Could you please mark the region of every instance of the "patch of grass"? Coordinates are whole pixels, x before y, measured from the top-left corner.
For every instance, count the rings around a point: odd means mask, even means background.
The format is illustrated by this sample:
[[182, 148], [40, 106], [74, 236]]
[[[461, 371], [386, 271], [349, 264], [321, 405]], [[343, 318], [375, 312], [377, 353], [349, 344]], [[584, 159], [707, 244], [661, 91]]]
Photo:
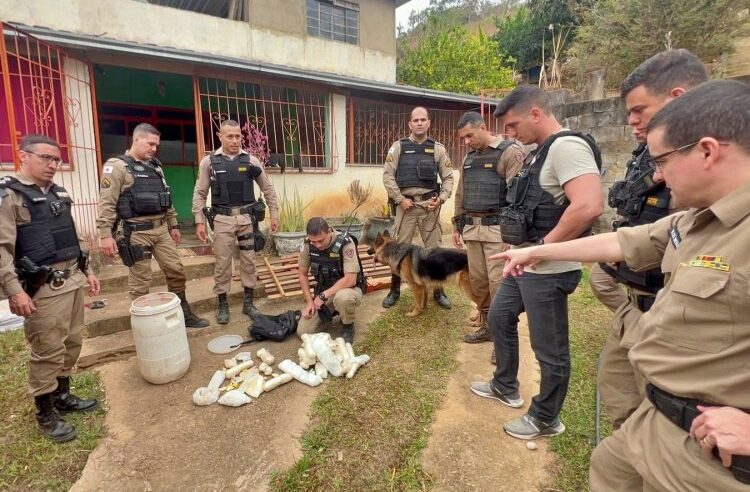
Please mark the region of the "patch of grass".
[[[570, 345], [572, 373], [568, 394], [560, 417], [567, 429], [565, 433], [551, 440], [551, 448], [559, 457], [553, 473], [555, 479], [554, 490], [569, 491], [589, 491], [588, 472], [590, 456], [595, 445], [596, 375], [599, 354], [609, 331], [612, 313], [593, 296], [588, 284], [588, 270], [584, 268], [584, 275], [578, 289], [569, 299], [570, 333]], [[612, 430], [606, 415], [601, 416], [601, 438], [608, 436]]]
[[[95, 447], [99, 438], [104, 434], [104, 410], [100, 407], [97, 411], [84, 414], [69, 414], [65, 418], [77, 428], [79, 438], [69, 443], [57, 444], [41, 436], [36, 429], [34, 401], [27, 394], [28, 350], [22, 330], [8, 333], [0, 334], [0, 381], [4, 381], [0, 388], [0, 437], [0, 490], [68, 490], [81, 474], [89, 454]], [[73, 377], [71, 384], [77, 396], [89, 398], [93, 397], [103, 401], [103, 390], [97, 372], [88, 372]]]
[[412, 305], [411, 293], [403, 292], [401, 302], [369, 326], [366, 339], [355, 347], [355, 353], [368, 353], [373, 360], [350, 380], [335, 378], [328, 382], [312, 406], [313, 426], [302, 438], [303, 455], [292, 469], [275, 475], [272, 481], [274, 488], [281, 491], [334, 490], [424, 490], [430, 486], [430, 477], [421, 469], [420, 456], [428, 441], [428, 429], [435, 411], [446, 391], [448, 377], [457, 367], [455, 356], [469, 305], [456, 291], [452, 291], [453, 308], [449, 315], [434, 305], [417, 318], [408, 318], [403, 315]]

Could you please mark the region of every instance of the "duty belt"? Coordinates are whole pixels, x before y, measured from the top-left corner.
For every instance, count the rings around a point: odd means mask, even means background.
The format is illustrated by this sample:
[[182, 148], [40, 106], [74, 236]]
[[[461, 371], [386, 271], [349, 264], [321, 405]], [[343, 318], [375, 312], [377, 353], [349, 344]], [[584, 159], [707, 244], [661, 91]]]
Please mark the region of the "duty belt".
[[228, 207], [215, 205], [211, 207], [215, 214], [230, 216], [234, 216], [252, 214], [251, 205], [246, 205], [238, 207]]
[[151, 230], [160, 226], [165, 223], [165, 219], [157, 219], [157, 220], [146, 222], [124, 222], [124, 227], [126, 227], [132, 232]]
[[47, 282], [52, 290], [58, 290], [64, 287], [67, 281], [78, 269], [78, 265], [74, 263], [71, 267], [64, 270], [52, 270], [50, 273], [49, 278]]
[[627, 289], [629, 299], [637, 306], [639, 310], [645, 313], [650, 310], [653, 305], [655, 301], [655, 296], [651, 295], [634, 293], [631, 289]]
[[466, 225], [479, 225], [490, 226], [499, 225], [499, 218], [496, 214], [491, 216], [479, 217], [465, 216]]
[[436, 191], [432, 191], [427, 193], [419, 195], [414, 195], [410, 196], [408, 195], [404, 195], [404, 197], [416, 202], [417, 201], [425, 201], [435, 197], [439, 196], [439, 193]]
[[[705, 406], [714, 406], [714, 404], [701, 402], [697, 400], [681, 398], [671, 394], [649, 383], [646, 388], [647, 397], [658, 411], [673, 423], [687, 432], [690, 432], [691, 426], [694, 419], [700, 415], [700, 411], [697, 408], [698, 405]], [[733, 455], [730, 468], [735, 478], [742, 483], [750, 484], [750, 456]], [[714, 447], [713, 452], [718, 459], [718, 448]], [[741, 410], [750, 413], [746, 410], [740, 409]]]

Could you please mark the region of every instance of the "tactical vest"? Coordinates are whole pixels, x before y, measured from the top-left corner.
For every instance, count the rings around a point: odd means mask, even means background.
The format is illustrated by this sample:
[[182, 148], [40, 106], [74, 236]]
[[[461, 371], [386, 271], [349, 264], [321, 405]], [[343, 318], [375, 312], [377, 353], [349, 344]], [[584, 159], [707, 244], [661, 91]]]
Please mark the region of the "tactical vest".
[[15, 261], [19, 260], [25, 256], [38, 266], [49, 265], [60, 262], [76, 259], [80, 256], [81, 252], [74, 222], [72, 216], [72, 208], [73, 202], [66, 190], [60, 186], [53, 184], [46, 195], [35, 185], [26, 185], [14, 178], [6, 177], [2, 185], [12, 189], [21, 195], [25, 206], [29, 211], [31, 218], [30, 222], [17, 226], [15, 253]]
[[134, 178], [134, 184], [121, 193], [116, 206], [118, 216], [125, 219], [141, 216], [154, 215], [166, 212], [172, 205], [171, 191], [163, 176], [160, 162], [154, 158], [147, 164], [138, 161], [128, 154], [117, 157], [126, 163], [126, 169]]
[[[543, 189], [540, 180], [540, 175], [551, 145], [558, 138], [566, 136], [576, 136], [588, 144], [592, 151], [598, 168], [601, 169], [602, 164], [601, 153], [593, 138], [587, 134], [567, 130], [558, 132], [550, 136], [540, 145], [538, 149], [527, 156], [521, 171], [508, 182], [508, 192], [506, 198], [509, 205], [503, 210], [503, 214], [518, 216], [522, 215], [525, 220], [525, 233], [519, 236], [522, 240], [513, 242], [506, 240], [511, 244], [517, 245], [526, 242], [534, 242], [543, 238], [556, 226], [569, 204], [567, 199], [560, 205], [556, 204], [553, 195]], [[514, 235], [503, 233], [503, 239]], [[591, 231], [585, 231], [582, 236], [588, 235]], [[503, 217], [501, 217], [501, 231], [503, 228]]]
[[[351, 242], [355, 245], [355, 250], [358, 245], [356, 238], [347, 234], [339, 232], [330, 246], [326, 249], [320, 250], [308, 242], [311, 265], [311, 272], [317, 283], [314, 291], [316, 295], [332, 286], [340, 279], [344, 277], [344, 269], [342, 253], [343, 246]], [[364, 275], [364, 270], [357, 251], [357, 257], [360, 267], [360, 271], [357, 275], [357, 282], [355, 286], [360, 288], [366, 294], [366, 279]]]
[[489, 147], [485, 153], [474, 151], [468, 153], [463, 165], [463, 174], [462, 178], [463, 188], [463, 209], [468, 212], [497, 212], [507, 205], [506, 196], [506, 179], [497, 174], [497, 165], [504, 151], [514, 143], [506, 139], [496, 148]]
[[216, 205], [228, 207], [236, 207], [255, 203], [254, 181], [262, 172], [261, 168], [252, 164], [248, 154], [242, 153], [235, 159], [231, 159], [226, 156], [214, 154], [210, 155], [212, 205]]
[[[650, 155], [646, 146], [641, 144], [634, 150], [632, 159], [628, 164], [625, 179], [617, 182], [611, 187], [608, 198], [609, 205], [616, 210], [624, 219], [617, 223], [617, 227], [626, 227], [649, 224], [669, 215], [670, 190], [666, 186], [664, 182], [657, 183], [653, 181], [654, 170], [649, 163]], [[643, 272], [636, 272], [632, 270], [623, 262], [619, 262], [616, 270], [604, 264], [603, 269], [619, 282], [634, 288], [655, 294], [664, 286], [664, 276], [659, 268], [654, 269]]]
[[400, 189], [415, 187], [425, 188], [431, 190], [438, 190], [438, 168], [435, 159], [435, 142], [429, 138], [424, 143], [418, 144], [407, 138], [400, 140], [401, 147], [398, 165], [396, 171], [396, 182]]

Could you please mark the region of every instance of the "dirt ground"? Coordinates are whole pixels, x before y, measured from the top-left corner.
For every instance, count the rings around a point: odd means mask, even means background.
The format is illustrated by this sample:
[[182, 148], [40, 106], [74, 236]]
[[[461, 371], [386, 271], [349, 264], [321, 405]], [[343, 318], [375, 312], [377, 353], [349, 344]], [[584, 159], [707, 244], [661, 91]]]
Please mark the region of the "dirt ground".
[[520, 416], [526, 411], [531, 398], [538, 391], [539, 369], [530, 347], [525, 317], [519, 327], [520, 336], [521, 364], [519, 371], [519, 380], [521, 384], [521, 394], [526, 403], [521, 409], [514, 409], [492, 400], [478, 397], [469, 391], [468, 387], [471, 381], [486, 381], [491, 377], [494, 367], [490, 362], [492, 347], [490, 343], [472, 345], [462, 344], [457, 357], [460, 366], [449, 380], [446, 397], [438, 409], [430, 433], [430, 440], [423, 454], [422, 463], [426, 472], [433, 477], [436, 491], [539, 491], [549, 480], [548, 468], [555, 456], [547, 450], [547, 439], [537, 440], [538, 450], [528, 450], [525, 442], [506, 435], [501, 427], [504, 422]]
[[[228, 490], [267, 491], [271, 472], [290, 467], [301, 455], [299, 438], [307, 427], [309, 406], [320, 391], [295, 382], [283, 386], [240, 408], [226, 407], [216, 404], [204, 408], [192, 404], [192, 391], [206, 384], [226, 356], [208, 353], [206, 345], [211, 338], [228, 332], [247, 336], [245, 319], [238, 306], [232, 312], [233, 322], [224, 329], [189, 339], [192, 357], [190, 370], [183, 378], [170, 384], [155, 386], [144, 381], [138, 371], [136, 358], [104, 364], [98, 368], [107, 393], [107, 436], [90, 456], [82, 477], [73, 487], [74, 491]], [[536, 490], [545, 479], [545, 466], [551, 458], [543, 441], [537, 451], [526, 450], [525, 443], [510, 438], [503, 433], [501, 423], [522, 414], [522, 410], [513, 410], [498, 403], [473, 396], [466, 387], [471, 380], [489, 378], [493, 367], [489, 364], [490, 344], [471, 346], [462, 344], [459, 354], [460, 367], [450, 380], [447, 396], [437, 413], [430, 441], [423, 458], [424, 469], [433, 476], [438, 490]], [[538, 373], [526, 337], [522, 337], [522, 395], [528, 402], [538, 382]], [[357, 322], [358, 339], [368, 322], [382, 311], [380, 306], [385, 290], [365, 297]], [[253, 353], [262, 346], [269, 348], [279, 361], [288, 357], [296, 360], [297, 338], [281, 343], [250, 344]], [[300, 307], [298, 299], [285, 302], [260, 301], [259, 306], [263, 312], [276, 313]]]

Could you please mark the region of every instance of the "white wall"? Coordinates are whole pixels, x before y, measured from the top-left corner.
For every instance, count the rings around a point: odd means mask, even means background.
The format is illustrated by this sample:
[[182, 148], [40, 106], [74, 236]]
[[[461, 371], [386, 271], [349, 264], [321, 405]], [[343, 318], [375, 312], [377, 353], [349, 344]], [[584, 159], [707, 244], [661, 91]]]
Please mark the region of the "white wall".
[[246, 22], [231, 20], [129, 0], [0, 0], [0, 20], [96, 36], [123, 41], [189, 50], [198, 52], [323, 72], [333, 73], [391, 83], [395, 82], [396, 60], [393, 54], [314, 37], [289, 35], [273, 30], [253, 28]]

